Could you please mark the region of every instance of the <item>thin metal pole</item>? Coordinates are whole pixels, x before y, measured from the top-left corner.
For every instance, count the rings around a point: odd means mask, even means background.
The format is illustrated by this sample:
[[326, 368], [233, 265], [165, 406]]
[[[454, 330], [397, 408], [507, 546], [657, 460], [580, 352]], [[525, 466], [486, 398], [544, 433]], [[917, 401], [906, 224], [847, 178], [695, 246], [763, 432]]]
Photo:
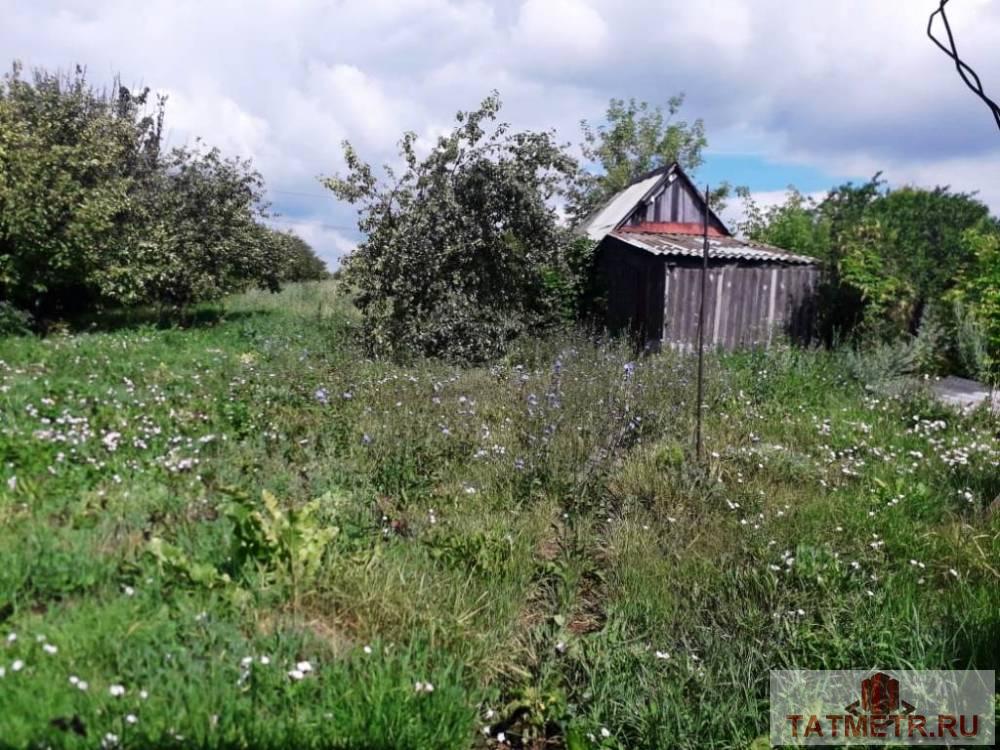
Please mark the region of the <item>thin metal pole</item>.
[[701, 271], [698, 328], [697, 398], [696, 403], [696, 458], [700, 462], [702, 454], [702, 416], [703, 406], [704, 350], [705, 305], [709, 251], [709, 200], [710, 194], [708, 185], [705, 186], [704, 221], [703, 262]]

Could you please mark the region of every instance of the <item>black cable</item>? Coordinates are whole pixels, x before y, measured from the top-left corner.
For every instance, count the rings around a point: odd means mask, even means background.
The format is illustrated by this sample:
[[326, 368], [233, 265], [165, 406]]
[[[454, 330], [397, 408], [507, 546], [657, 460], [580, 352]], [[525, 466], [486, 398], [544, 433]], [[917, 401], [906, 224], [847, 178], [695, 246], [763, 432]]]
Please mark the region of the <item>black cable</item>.
[[[986, 95], [979, 77], [973, 69], [959, 58], [954, 37], [946, 14], [945, 7], [951, 0], [940, 0], [939, 8], [930, 15], [927, 31], [928, 37], [946, 54], [954, 61], [958, 72], [965, 83], [990, 109], [996, 121], [998, 128], [1000, 128], [1000, 105]], [[940, 14], [948, 39], [948, 46], [941, 42], [933, 33], [934, 18]]]

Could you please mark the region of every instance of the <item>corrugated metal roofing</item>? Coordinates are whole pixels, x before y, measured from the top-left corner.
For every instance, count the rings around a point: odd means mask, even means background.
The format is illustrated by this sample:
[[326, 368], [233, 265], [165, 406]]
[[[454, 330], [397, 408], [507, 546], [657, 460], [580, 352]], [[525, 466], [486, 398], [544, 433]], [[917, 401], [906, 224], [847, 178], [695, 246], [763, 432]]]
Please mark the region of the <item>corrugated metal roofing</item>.
[[[664, 233], [648, 233], [620, 230], [610, 232], [610, 236], [618, 240], [653, 254], [666, 256], [703, 257], [703, 236], [692, 234]], [[731, 237], [709, 237], [709, 259], [751, 260], [775, 262], [790, 264], [813, 265], [817, 263], [816, 259], [805, 256], [796, 255], [771, 246], [746, 241]]]
[[668, 174], [670, 170], [661, 170], [649, 176], [634, 183], [617, 194], [613, 198], [586, 221], [581, 229], [591, 239], [599, 241], [626, 219], [639, 202]]

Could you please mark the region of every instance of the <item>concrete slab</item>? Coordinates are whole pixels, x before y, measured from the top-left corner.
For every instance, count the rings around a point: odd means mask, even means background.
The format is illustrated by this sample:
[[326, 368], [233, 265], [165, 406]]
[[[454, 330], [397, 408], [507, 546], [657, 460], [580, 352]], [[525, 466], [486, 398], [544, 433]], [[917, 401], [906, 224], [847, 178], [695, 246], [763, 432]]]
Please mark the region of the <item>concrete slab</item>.
[[962, 410], [971, 410], [984, 403], [989, 403], [993, 411], [1000, 413], [1000, 391], [993, 391], [987, 386], [979, 382], [963, 378], [950, 376], [931, 383], [931, 389], [942, 402], [956, 407]]

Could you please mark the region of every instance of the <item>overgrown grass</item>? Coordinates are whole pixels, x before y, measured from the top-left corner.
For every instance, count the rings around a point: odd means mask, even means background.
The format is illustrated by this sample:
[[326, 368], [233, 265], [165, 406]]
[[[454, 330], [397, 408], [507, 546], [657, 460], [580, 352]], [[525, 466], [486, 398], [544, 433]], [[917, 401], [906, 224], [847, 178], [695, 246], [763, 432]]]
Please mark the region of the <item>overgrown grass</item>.
[[529, 343], [491, 368], [459, 369], [432, 362], [403, 367], [367, 360], [353, 342], [354, 313], [329, 284], [291, 288], [280, 296], [247, 295], [183, 331], [134, 324], [109, 332], [0, 340], [0, 622], [0, 743], [11, 746], [456, 748], [506, 745], [532, 747], [745, 747], [766, 732], [768, 668], [995, 668], [1000, 632], [1000, 533], [988, 505], [1000, 491], [996, 423], [985, 413], [959, 417], [914, 392], [882, 397], [851, 376], [859, 367], [836, 354], [779, 349], [709, 361], [705, 464], [691, 458], [692, 361], [669, 353], [634, 361], [622, 346], [571, 335]]

